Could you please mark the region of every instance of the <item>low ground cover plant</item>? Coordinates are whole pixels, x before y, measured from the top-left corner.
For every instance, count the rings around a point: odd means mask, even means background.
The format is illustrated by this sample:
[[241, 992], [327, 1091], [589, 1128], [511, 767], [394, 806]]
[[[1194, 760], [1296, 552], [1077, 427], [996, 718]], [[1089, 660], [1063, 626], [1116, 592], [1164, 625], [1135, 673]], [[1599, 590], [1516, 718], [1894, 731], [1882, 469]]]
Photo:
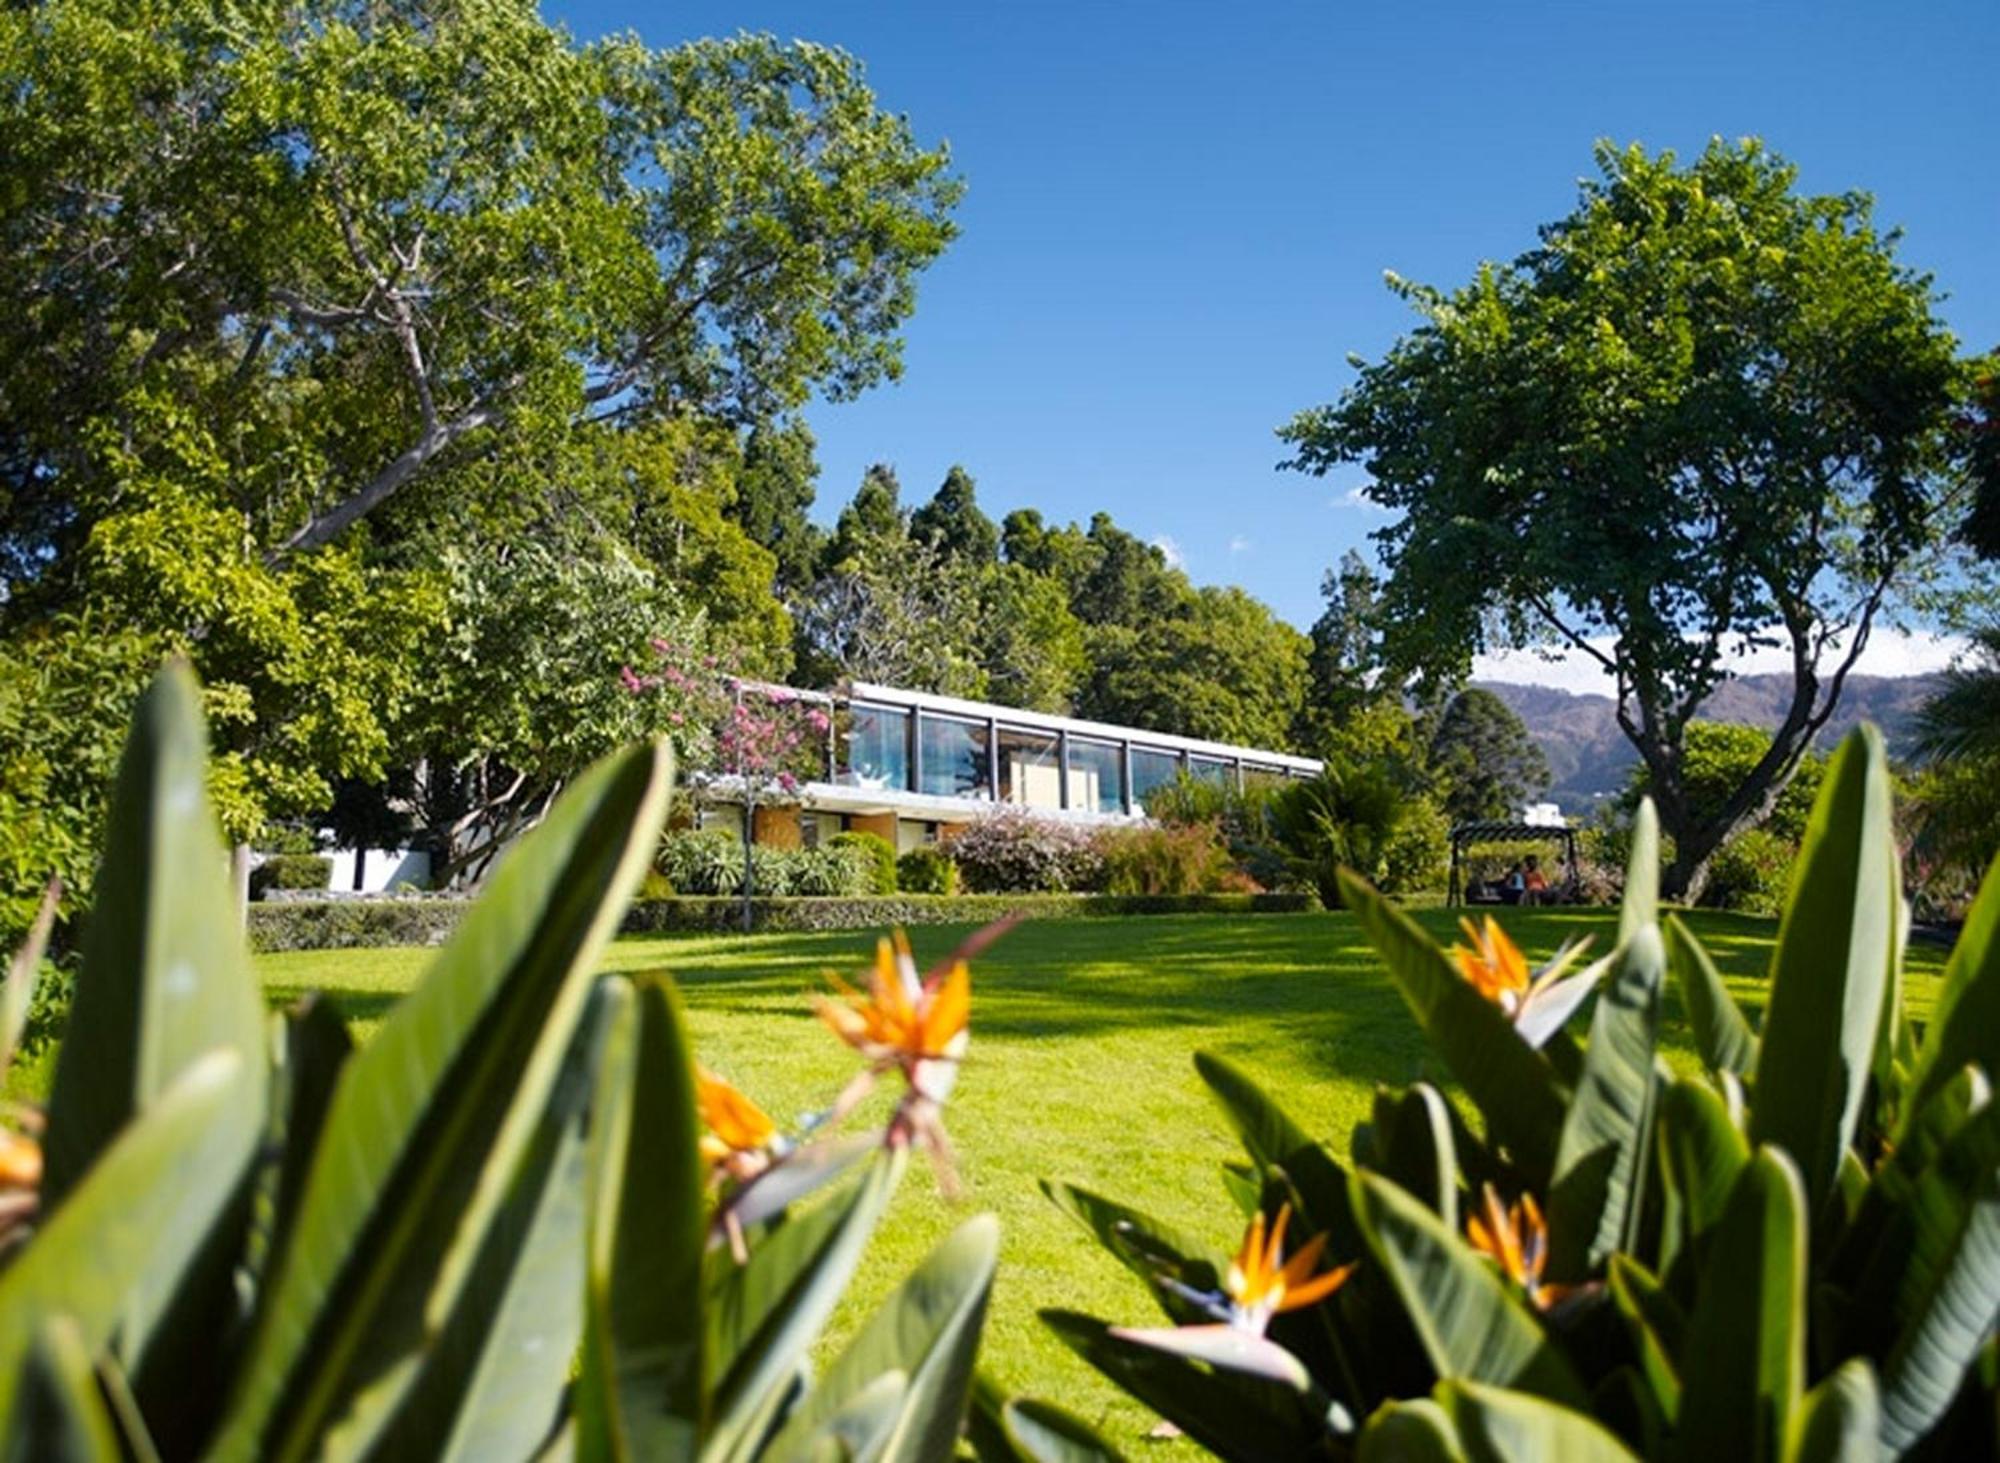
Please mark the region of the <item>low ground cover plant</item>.
[[[2000, 1315], [2000, 1116], [1988, 1075], [2000, 1061], [2000, 866], [1991, 872], [1948, 964], [1932, 1021], [1920, 1035], [1904, 1012], [1901, 965], [1907, 924], [1881, 738], [1861, 729], [1832, 758], [1804, 833], [1772, 965], [1770, 1005], [1754, 1030], [1691, 931], [1658, 908], [1659, 838], [1650, 803], [1636, 817], [1617, 944], [1588, 967], [1575, 947], [1533, 971], [1497, 922], [1465, 926], [1466, 942], [1448, 951], [1351, 873], [1340, 886], [1439, 1061], [1460, 1085], [1483, 1130], [1428, 1083], [1382, 1090], [1345, 1166], [1232, 1061], [1207, 1053], [1195, 1059], [1246, 1150], [1221, 1176], [1247, 1234], [1232, 1258], [1115, 1199], [1057, 1182], [1047, 1192], [1153, 1289], [1165, 1327], [1048, 1311], [1044, 1319], [1084, 1360], [1224, 1458], [1625, 1459], [1989, 1458], [1995, 1451], [1995, 1318]], [[1670, 974], [1693, 1024], [1702, 1071], [1678, 1076], [1659, 1056], [1660, 1017]], [[1585, 1043], [1569, 1031], [1595, 988]]]

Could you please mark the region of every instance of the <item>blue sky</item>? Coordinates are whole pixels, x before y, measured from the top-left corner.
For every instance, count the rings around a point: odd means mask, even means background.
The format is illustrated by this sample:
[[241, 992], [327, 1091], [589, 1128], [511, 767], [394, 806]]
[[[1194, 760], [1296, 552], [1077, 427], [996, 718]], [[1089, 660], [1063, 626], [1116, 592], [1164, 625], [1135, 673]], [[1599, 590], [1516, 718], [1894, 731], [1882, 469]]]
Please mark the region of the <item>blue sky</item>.
[[968, 186], [958, 243], [924, 278], [902, 383], [809, 412], [821, 446], [820, 514], [835, 514], [870, 461], [893, 462], [911, 502], [927, 496], [954, 461], [973, 471], [989, 514], [1029, 505], [1060, 521], [1107, 509], [1136, 534], [1173, 543], [1197, 581], [1242, 583], [1302, 627], [1317, 614], [1319, 573], [1382, 521], [1344, 499], [1360, 475], [1328, 482], [1273, 470], [1282, 453], [1272, 430], [1298, 409], [1333, 397], [1351, 376], [1347, 355], [1377, 356], [1411, 318], [1381, 284], [1384, 270], [1446, 286], [1531, 245], [1535, 226], [1568, 210], [1598, 137], [1694, 152], [1712, 135], [1758, 135], [1799, 164], [1806, 189], [1873, 191], [1882, 219], [1905, 227], [1904, 259], [1937, 275], [1945, 316], [1970, 348], [2000, 346], [1999, 3], [1364, 5], [739, 3], [546, 0], [546, 13], [585, 36], [632, 28], [654, 44], [748, 28], [842, 45], [864, 59], [877, 94], [927, 141], [948, 140]]

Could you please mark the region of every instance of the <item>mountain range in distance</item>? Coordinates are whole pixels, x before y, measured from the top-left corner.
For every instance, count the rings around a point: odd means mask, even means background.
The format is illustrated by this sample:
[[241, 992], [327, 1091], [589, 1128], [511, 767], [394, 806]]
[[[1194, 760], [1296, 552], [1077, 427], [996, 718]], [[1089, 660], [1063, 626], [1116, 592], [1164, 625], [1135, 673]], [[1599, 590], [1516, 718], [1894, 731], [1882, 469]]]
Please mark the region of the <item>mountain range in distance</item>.
[[[1614, 701], [1609, 695], [1577, 693], [1544, 685], [1476, 680], [1474, 684], [1495, 694], [1521, 717], [1547, 759], [1553, 779], [1547, 798], [1560, 804], [1566, 814], [1581, 815], [1622, 787], [1639, 756], [1617, 724]], [[1818, 747], [1825, 751], [1860, 720], [1872, 721], [1882, 729], [1892, 755], [1906, 749], [1916, 708], [1941, 688], [1942, 676], [1931, 674], [1900, 677], [1850, 675], [1833, 716], [1819, 734]], [[1700, 714], [1706, 720], [1744, 723], [1772, 730], [1781, 723], [1792, 693], [1792, 677], [1780, 673], [1743, 676], [1723, 683], [1710, 695]]]

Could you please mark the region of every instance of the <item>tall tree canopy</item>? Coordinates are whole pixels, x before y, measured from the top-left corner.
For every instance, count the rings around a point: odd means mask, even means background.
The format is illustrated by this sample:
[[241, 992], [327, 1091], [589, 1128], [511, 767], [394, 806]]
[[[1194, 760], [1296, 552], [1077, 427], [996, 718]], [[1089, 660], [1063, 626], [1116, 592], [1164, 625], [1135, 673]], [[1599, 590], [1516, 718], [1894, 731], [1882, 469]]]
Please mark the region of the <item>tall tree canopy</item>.
[[913, 307], [915, 275], [946, 246], [957, 188], [943, 153], [918, 147], [903, 120], [878, 109], [855, 61], [836, 50], [748, 35], [654, 52], [628, 36], [584, 46], [542, 21], [532, 0], [486, 0], [443, 8], [404, 0], [239, 5], [218, 0], [54, 0], [0, 14], [6, 214], [0, 252], [0, 469], [6, 497], [0, 554], [10, 594], [60, 569], [118, 495], [98, 443], [129, 431], [162, 396], [195, 409], [233, 469], [235, 508], [258, 545], [276, 554], [326, 545], [454, 455], [491, 454], [589, 418], [630, 419], [665, 409], [749, 423], [822, 394], [844, 398], [900, 370], [899, 328]]
[[1519, 715], [1493, 692], [1480, 687], [1469, 687], [1457, 693], [1446, 706], [1432, 734], [1428, 756], [1429, 767], [1441, 791], [1444, 809], [1454, 822], [1518, 818], [1524, 805], [1545, 791], [1551, 778], [1546, 759]]
[[948, 556], [979, 564], [991, 562], [998, 552], [998, 530], [977, 504], [974, 478], [961, 466], [954, 464], [932, 498], [912, 514], [910, 527], [913, 537], [932, 545]]
[[[1935, 311], [1931, 280], [1901, 264], [1864, 195], [1802, 196], [1792, 167], [1758, 144], [1715, 142], [1694, 162], [1603, 145], [1574, 212], [1541, 230], [1540, 246], [1450, 292], [1392, 280], [1424, 319], [1332, 404], [1300, 414], [1281, 433], [1296, 449], [1289, 465], [1313, 472], [1361, 461], [1372, 476], [1368, 495], [1400, 517], [1381, 534], [1387, 652], [1395, 663], [1456, 673], [1490, 642], [1557, 642], [1598, 660], [1613, 677], [1620, 725], [1643, 758], [1677, 857], [1667, 879], [1674, 892], [1698, 893], [1710, 855], [1733, 831], [1766, 815], [1835, 706], [1846, 676], [1903, 573], [1942, 543], [1962, 515], [1964, 441], [1953, 421], [1970, 373]], [[1785, 647], [1794, 668], [1795, 692], [1769, 749], [1712, 816], [1689, 800], [1681, 767], [1685, 728], [1746, 642]]]

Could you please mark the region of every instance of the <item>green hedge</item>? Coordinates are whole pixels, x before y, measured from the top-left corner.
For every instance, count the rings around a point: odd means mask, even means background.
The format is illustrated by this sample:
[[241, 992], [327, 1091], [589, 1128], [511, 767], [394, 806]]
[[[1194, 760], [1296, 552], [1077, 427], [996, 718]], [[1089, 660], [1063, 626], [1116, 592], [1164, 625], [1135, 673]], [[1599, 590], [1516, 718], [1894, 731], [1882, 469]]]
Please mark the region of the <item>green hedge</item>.
[[328, 888], [332, 870], [332, 860], [324, 855], [309, 853], [279, 853], [268, 856], [250, 872], [250, 890], [252, 897], [261, 897], [266, 890], [306, 891], [323, 891]]
[[[1137, 915], [1203, 913], [1226, 914], [1296, 913], [1320, 908], [1316, 897], [1308, 893], [1129, 896], [1052, 894], [752, 899], [752, 928], [772, 932], [884, 929], [899, 925], [983, 922], [1016, 913], [1041, 920]], [[288, 902], [253, 906], [249, 912], [250, 939], [255, 950], [274, 951], [442, 943], [467, 905], [465, 900], [443, 898]], [[622, 929], [629, 934], [733, 932], [741, 929], [742, 902], [732, 897], [691, 896], [640, 900], [628, 910]]]

